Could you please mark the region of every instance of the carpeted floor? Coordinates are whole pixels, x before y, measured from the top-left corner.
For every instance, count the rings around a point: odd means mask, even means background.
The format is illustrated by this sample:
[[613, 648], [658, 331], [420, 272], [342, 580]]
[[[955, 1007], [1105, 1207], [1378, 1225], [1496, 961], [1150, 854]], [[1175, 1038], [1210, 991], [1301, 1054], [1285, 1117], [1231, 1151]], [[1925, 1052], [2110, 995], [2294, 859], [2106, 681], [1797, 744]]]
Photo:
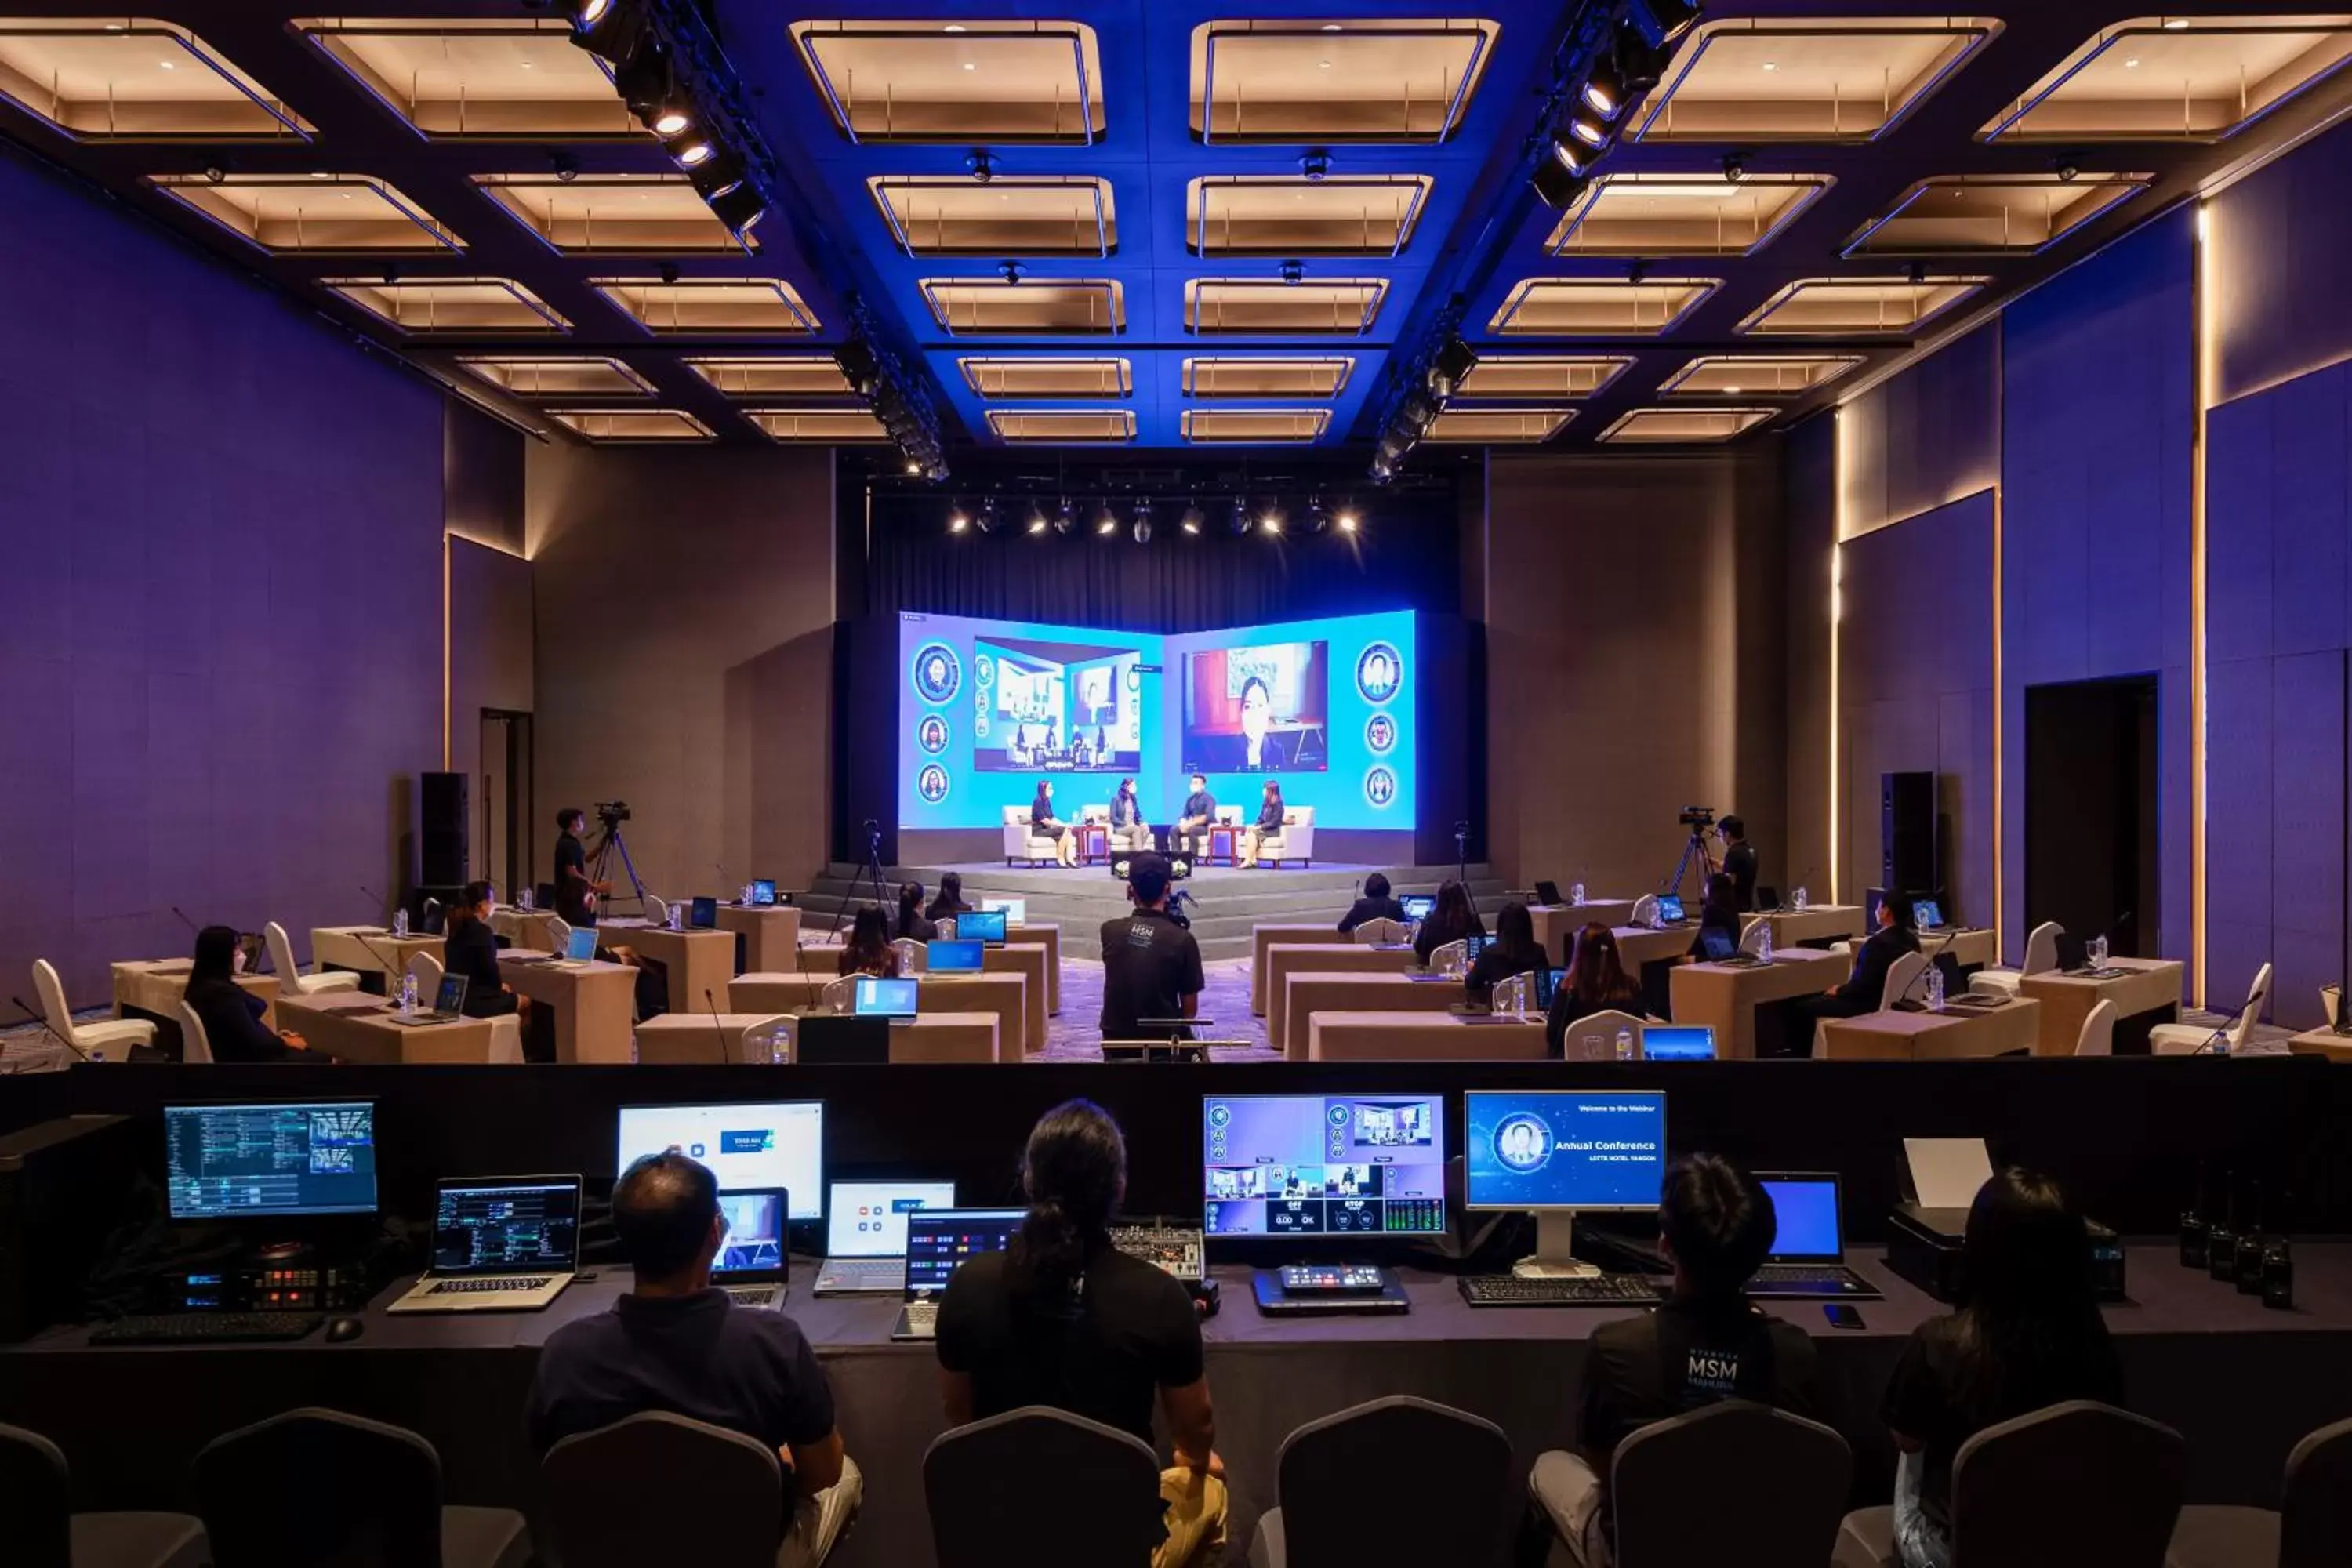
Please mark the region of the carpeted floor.
[[[1212, 1022], [1198, 1032], [1207, 1038], [1248, 1042], [1245, 1047], [1212, 1049], [1213, 1060], [1279, 1060], [1266, 1041], [1265, 1022], [1251, 1013], [1249, 962], [1245, 957], [1209, 961], [1203, 966], [1205, 984], [1198, 1016]], [[1041, 1060], [1098, 1060], [1101, 1035], [1098, 1027], [1104, 972], [1100, 960], [1065, 957], [1061, 980], [1061, 1012], [1049, 1019], [1049, 1045]]]

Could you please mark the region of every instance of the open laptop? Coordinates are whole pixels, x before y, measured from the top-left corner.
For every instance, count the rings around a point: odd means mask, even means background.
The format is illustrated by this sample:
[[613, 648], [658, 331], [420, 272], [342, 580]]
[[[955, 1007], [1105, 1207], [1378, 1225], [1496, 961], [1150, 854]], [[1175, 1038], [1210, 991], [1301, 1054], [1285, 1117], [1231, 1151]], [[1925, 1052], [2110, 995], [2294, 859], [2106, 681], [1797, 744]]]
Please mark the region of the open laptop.
[[548, 1306], [572, 1281], [577, 1270], [582, 1182], [577, 1175], [443, 1180], [438, 1183], [430, 1266], [412, 1289], [386, 1310], [394, 1313], [448, 1313], [539, 1310]]
[[1657, 918], [1662, 924], [1672, 925], [1685, 923], [1687, 918], [1683, 900], [1676, 894], [1665, 894], [1657, 896]]
[[576, 927], [572, 930], [565, 951], [550, 961], [555, 967], [582, 967], [594, 961], [597, 943], [595, 928], [590, 927]]
[[1766, 962], [1761, 957], [1745, 952], [1728, 932], [1719, 926], [1702, 929], [1699, 941], [1706, 962], [1738, 967], [1759, 967]]
[[1399, 902], [1408, 921], [1418, 922], [1429, 919], [1434, 911], [1435, 900], [1434, 895], [1406, 895], [1400, 898]]
[[749, 1188], [722, 1191], [718, 1199], [728, 1230], [711, 1267], [712, 1284], [725, 1291], [737, 1307], [772, 1309], [782, 1303], [788, 1286], [788, 1192], [781, 1188]]
[[1684, 1061], [1714, 1060], [1717, 1054], [1715, 1029], [1710, 1026], [1684, 1026], [1663, 1024], [1648, 1024], [1643, 1026], [1642, 1037], [1642, 1056], [1650, 1060]]
[[1930, 899], [1914, 900], [1913, 909], [1916, 930], [1922, 933], [1937, 932], [1945, 928], [1945, 919], [1938, 900]]
[[978, 941], [987, 945], [1003, 945], [1007, 939], [1008, 911], [1003, 910], [984, 910], [964, 912], [956, 917], [956, 939]]
[[936, 974], [978, 973], [983, 970], [985, 945], [981, 940], [945, 939], [929, 941], [926, 949], [927, 973]]
[[827, 1188], [827, 1254], [814, 1286], [814, 1294], [900, 1293], [906, 1287], [908, 1215], [922, 1209], [952, 1210], [955, 1203], [953, 1182], [834, 1182]]
[[1005, 1250], [1025, 1215], [1021, 1209], [921, 1209], [908, 1214], [905, 1301], [890, 1333], [893, 1341], [929, 1341], [935, 1338], [939, 1300], [955, 1269], [971, 1257]]
[[1562, 898], [1558, 885], [1555, 881], [1539, 879], [1535, 884], [1535, 891], [1538, 904], [1549, 907], [1561, 906], [1565, 901]]
[[1748, 1285], [1748, 1295], [1759, 1299], [1879, 1299], [1882, 1293], [1843, 1263], [1839, 1180], [1834, 1173], [1758, 1173], [1755, 1177], [1773, 1200], [1778, 1231], [1766, 1262]]
[[404, 1026], [418, 1026], [455, 1022], [462, 1018], [464, 1002], [470, 984], [469, 977], [461, 974], [444, 973], [431, 1009], [406, 1016], [394, 1012], [387, 1016], [389, 1023]]
[[763, 908], [775, 906], [778, 900], [776, 884], [773, 879], [754, 879], [751, 884], [751, 907]]
[[716, 929], [718, 902], [715, 897], [696, 896], [691, 900], [689, 925], [697, 930]]
[[1782, 904], [1780, 889], [1772, 886], [1759, 884], [1755, 890], [1756, 908], [1759, 912], [1775, 912], [1780, 910]]
[[863, 1018], [911, 1019], [918, 1010], [919, 983], [915, 979], [859, 976], [856, 983], [853, 1016]]
[[1533, 1002], [1534, 1010], [1548, 1014], [1558, 994], [1559, 988], [1567, 980], [1567, 969], [1546, 966], [1532, 972], [1534, 994]]
[[1003, 912], [1008, 925], [1015, 927], [1025, 925], [1026, 898], [984, 898], [980, 901], [979, 910], [982, 912]]

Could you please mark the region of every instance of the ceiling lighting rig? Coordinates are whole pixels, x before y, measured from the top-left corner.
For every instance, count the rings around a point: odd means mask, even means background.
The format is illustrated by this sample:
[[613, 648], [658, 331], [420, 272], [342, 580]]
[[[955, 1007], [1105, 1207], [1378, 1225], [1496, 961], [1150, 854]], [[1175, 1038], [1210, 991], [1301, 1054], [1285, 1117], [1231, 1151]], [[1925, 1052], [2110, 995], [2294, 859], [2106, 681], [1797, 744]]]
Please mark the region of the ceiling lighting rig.
[[604, 62], [627, 109], [661, 144], [719, 221], [749, 249], [751, 230], [771, 210], [774, 174], [736, 100], [733, 77], [699, 19], [682, 21], [687, 10], [653, 0], [572, 0], [572, 42]]
[[835, 354], [854, 394], [867, 402], [899, 451], [906, 474], [936, 483], [948, 479], [949, 470], [936, 411], [925, 383], [908, 370], [887, 345], [862, 296], [847, 296], [851, 334]]

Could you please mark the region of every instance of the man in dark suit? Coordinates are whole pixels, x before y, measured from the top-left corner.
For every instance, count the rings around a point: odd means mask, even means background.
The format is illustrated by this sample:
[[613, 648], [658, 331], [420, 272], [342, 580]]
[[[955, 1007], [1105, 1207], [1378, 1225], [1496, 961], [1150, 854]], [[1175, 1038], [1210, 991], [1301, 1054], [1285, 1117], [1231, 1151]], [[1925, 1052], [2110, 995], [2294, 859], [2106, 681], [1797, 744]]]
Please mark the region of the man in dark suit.
[[[1808, 1023], [1823, 1019], [1858, 1016], [1879, 1010], [1888, 973], [1897, 957], [1921, 951], [1913, 924], [1913, 900], [1909, 894], [1890, 889], [1879, 903], [1877, 931], [1855, 949], [1853, 967], [1846, 981], [1819, 996], [1801, 998], [1790, 1005]], [[1809, 1050], [1811, 1032], [1808, 1028], [1803, 1034]]]

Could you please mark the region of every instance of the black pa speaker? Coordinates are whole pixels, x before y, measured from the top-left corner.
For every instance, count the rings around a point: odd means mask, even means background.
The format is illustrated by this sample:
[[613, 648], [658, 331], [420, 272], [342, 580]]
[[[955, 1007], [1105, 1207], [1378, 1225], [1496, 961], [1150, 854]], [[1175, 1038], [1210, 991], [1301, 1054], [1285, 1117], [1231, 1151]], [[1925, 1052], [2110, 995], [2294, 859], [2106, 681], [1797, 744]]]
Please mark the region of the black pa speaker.
[[1910, 896], [1934, 897], [1940, 886], [1940, 857], [1937, 840], [1937, 775], [1931, 772], [1905, 772], [1882, 774], [1882, 859], [1880, 886]]
[[468, 776], [461, 773], [431, 772], [422, 774], [422, 832], [420, 883], [428, 887], [460, 886], [467, 880], [468, 853]]

